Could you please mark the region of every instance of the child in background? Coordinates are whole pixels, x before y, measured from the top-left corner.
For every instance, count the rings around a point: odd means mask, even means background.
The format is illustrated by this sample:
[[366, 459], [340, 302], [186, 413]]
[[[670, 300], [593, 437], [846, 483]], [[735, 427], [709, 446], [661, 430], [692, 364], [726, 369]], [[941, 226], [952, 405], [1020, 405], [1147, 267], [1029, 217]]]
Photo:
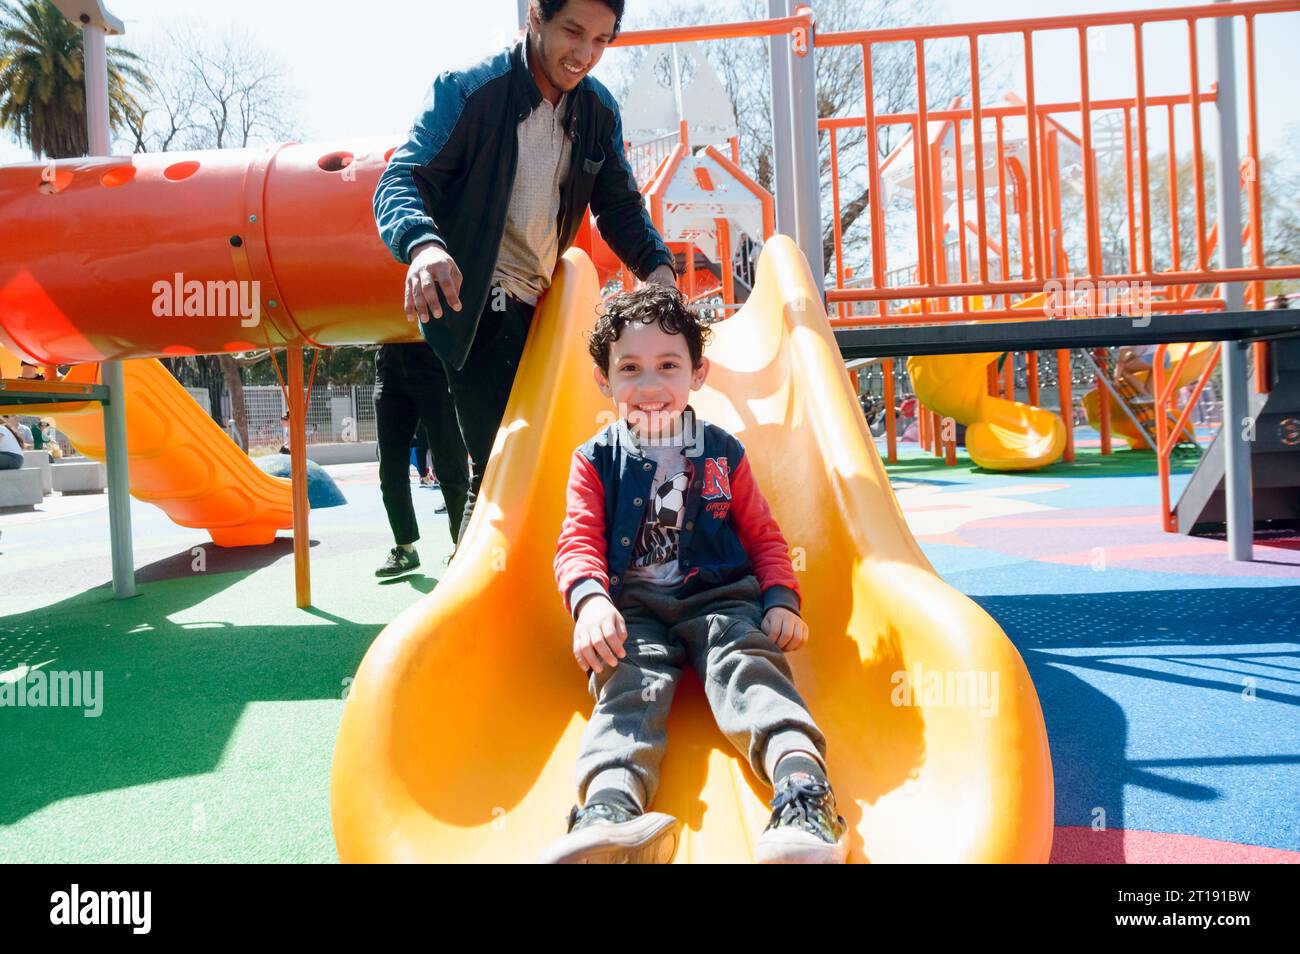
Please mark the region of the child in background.
[[549, 862], [668, 862], [676, 851], [681, 823], [667, 814], [646, 811], [656, 792], [666, 741], [666, 722], [678, 678], [688, 664], [698, 673], [719, 728], [748, 760], [759, 780], [774, 786], [771, 820], [757, 842], [756, 857], [767, 862], [843, 862], [846, 830], [826, 777], [825, 740], [795, 688], [784, 653], [798, 650], [809, 637], [787, 544], [761, 493], [740, 442], [726, 430], [697, 418], [686, 398], [704, 384], [710, 366], [702, 353], [707, 333], [676, 289], [652, 285], [610, 298], [589, 342], [597, 385], [622, 416], [575, 450], [567, 490], [567, 513], [558, 542], [555, 567], [559, 589], [575, 621], [573, 654], [588, 678], [595, 709], [583, 735], [576, 772], [579, 801], [568, 817], [568, 831], [542, 857]]

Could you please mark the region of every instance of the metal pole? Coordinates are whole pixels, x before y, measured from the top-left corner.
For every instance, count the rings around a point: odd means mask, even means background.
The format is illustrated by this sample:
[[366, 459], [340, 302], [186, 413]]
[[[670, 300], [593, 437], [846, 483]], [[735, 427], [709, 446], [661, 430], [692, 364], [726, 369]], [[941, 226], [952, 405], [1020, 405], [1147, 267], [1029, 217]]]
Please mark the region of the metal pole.
[[795, 237], [808, 262], [815, 284], [825, 300], [823, 246], [817, 116], [816, 81], [812, 29], [802, 41], [801, 49], [797, 49], [793, 37], [785, 37], [790, 65], [791, 126], [792, 137], [795, 215]]
[[[113, 586], [115, 598], [122, 599], [136, 596], [129, 487], [128, 446], [125, 418], [123, 369], [120, 361], [101, 362], [101, 381], [109, 390], [109, 401], [104, 405], [105, 457], [108, 489]], [[89, 156], [107, 156], [111, 153], [109, 123], [105, 29], [86, 21], [82, 26], [85, 63], [85, 77]]]
[[305, 424], [306, 411], [304, 385], [304, 373], [302, 348], [291, 344], [286, 350], [287, 362], [287, 399], [290, 418], [290, 461], [296, 606], [302, 609], [311, 605], [309, 506], [307, 487], [307, 454]]
[[686, 120], [682, 98], [681, 75], [677, 44], [673, 43], [671, 47], [673, 74], [673, 84], [676, 110], [679, 123]]
[[[1250, 413], [1246, 365], [1247, 343], [1225, 342], [1223, 348], [1225, 471], [1225, 506], [1230, 561], [1253, 561], [1253, 514], [1251, 443], [1255, 429], [1247, 423]], [[1230, 16], [1215, 20], [1215, 42], [1217, 89], [1216, 103], [1219, 129], [1216, 173], [1218, 226], [1220, 262], [1222, 268], [1242, 267], [1238, 137], [1234, 41], [1235, 19]], [[1226, 310], [1230, 312], [1244, 311], [1244, 292], [1240, 282], [1225, 283]]]
[[[790, 112], [790, 76], [788, 46], [789, 37], [775, 35], [769, 38], [773, 148], [773, 171], [775, 194], [776, 231], [789, 236], [795, 236], [794, 180]], [[768, 0], [769, 17], [774, 20], [788, 16], [791, 0]]]

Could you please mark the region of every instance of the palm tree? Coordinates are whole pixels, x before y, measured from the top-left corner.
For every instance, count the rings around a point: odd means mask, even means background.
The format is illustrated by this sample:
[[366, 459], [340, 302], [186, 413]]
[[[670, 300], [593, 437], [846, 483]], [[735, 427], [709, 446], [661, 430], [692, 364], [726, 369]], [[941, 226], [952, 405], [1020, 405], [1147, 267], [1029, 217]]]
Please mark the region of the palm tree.
[[[67, 158], [85, 155], [88, 149], [85, 107], [83, 32], [46, 0], [0, 0], [0, 127], [11, 131], [36, 154], [51, 158]], [[140, 109], [131, 90], [148, 88], [150, 81], [138, 65], [142, 62], [136, 54], [119, 48], [107, 49], [110, 125], [114, 130], [126, 124]]]

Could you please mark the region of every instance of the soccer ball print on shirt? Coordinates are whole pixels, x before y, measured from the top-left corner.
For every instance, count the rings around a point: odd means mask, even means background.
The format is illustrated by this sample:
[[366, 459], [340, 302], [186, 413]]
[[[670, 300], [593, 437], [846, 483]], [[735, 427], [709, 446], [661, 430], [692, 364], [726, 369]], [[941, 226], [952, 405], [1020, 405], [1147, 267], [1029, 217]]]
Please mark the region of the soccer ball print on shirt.
[[658, 484], [647, 504], [647, 513], [640, 530], [631, 566], [638, 567], [675, 563], [678, 553], [678, 539], [683, 521], [687, 490], [689, 485], [689, 474], [682, 470]]

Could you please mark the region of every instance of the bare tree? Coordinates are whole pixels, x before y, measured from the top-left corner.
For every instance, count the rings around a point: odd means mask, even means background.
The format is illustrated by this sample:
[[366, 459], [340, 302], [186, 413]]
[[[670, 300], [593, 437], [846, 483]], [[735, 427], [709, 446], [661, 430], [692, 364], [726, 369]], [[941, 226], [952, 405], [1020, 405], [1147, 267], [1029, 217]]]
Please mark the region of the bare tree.
[[[131, 141], [135, 152], [239, 148], [297, 138], [283, 69], [269, 53], [259, 48], [248, 35], [241, 33], [214, 34], [195, 25], [173, 30], [164, 46], [144, 52], [155, 85], [131, 118]], [[249, 448], [249, 432], [241, 369], [266, 359], [269, 351], [243, 357], [226, 354], [200, 359], [218, 362], [244, 448]]]
[[[1195, 177], [1191, 151], [1179, 153], [1175, 160], [1176, 217], [1171, 215], [1167, 151], [1151, 155], [1148, 161], [1152, 266], [1157, 272], [1173, 269], [1174, 223], [1178, 232], [1178, 265], [1183, 270], [1194, 268], [1197, 260]], [[1294, 158], [1300, 145], [1300, 127], [1291, 128], [1282, 148], [1260, 158], [1264, 261], [1267, 266], [1300, 263], [1300, 214], [1292, 197], [1300, 191], [1300, 165]], [[1128, 208], [1122, 152], [1110, 162], [1099, 162], [1097, 208], [1104, 268], [1110, 273], [1127, 272], [1130, 253]], [[1063, 196], [1063, 220], [1076, 222], [1076, 227], [1066, 232], [1072, 266], [1077, 273], [1084, 258], [1083, 233], [1084, 207], [1080, 196]], [[1202, 170], [1207, 238], [1217, 218], [1215, 159], [1209, 151], [1202, 158]], [[1132, 177], [1134, 253], [1139, 269], [1142, 261], [1143, 235], [1139, 185], [1135, 171]], [[1300, 283], [1293, 280], [1267, 283], [1266, 294], [1270, 296], [1294, 290]], [[1243, 225], [1250, 219], [1250, 193], [1243, 187], [1240, 198]], [[1244, 250], [1244, 262], [1252, 262], [1249, 244]], [[1208, 264], [1213, 268], [1217, 249], [1211, 249]]]
[[288, 88], [283, 68], [246, 34], [236, 32], [214, 35], [194, 25], [172, 29], [165, 44], [145, 52], [156, 88], [153, 95], [142, 100], [140, 113], [134, 117], [132, 133], [136, 152], [238, 148], [296, 138], [295, 122], [290, 117]]

